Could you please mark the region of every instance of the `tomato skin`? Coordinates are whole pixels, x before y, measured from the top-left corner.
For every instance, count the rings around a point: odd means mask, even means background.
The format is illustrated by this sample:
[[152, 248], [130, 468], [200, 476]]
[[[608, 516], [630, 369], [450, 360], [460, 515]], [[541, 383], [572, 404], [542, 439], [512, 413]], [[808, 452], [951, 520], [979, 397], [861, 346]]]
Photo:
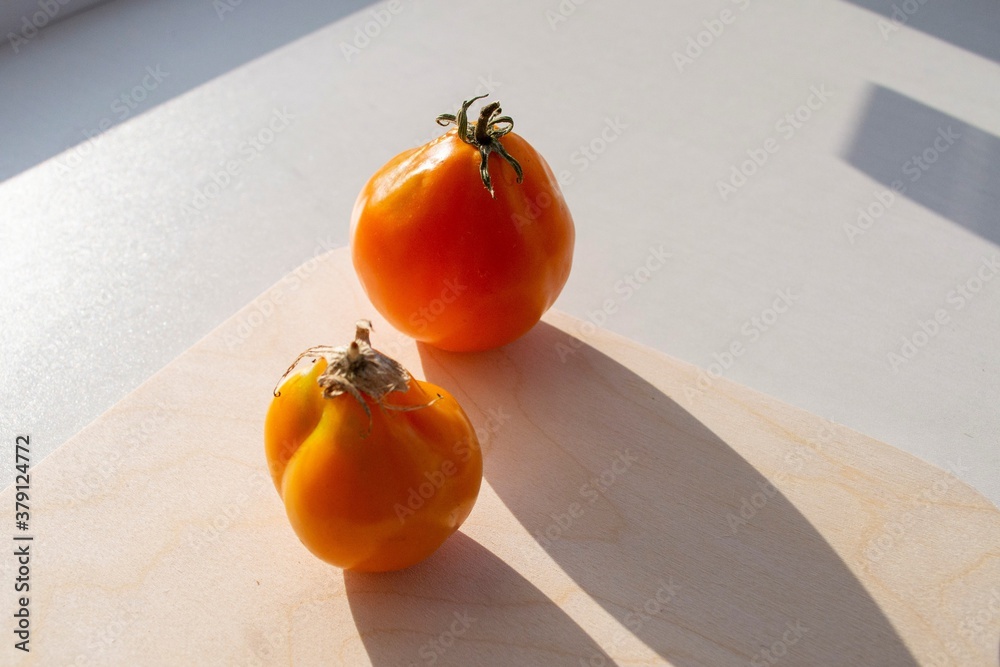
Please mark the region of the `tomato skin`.
[[575, 235], [573, 220], [549, 165], [525, 140], [512, 132], [502, 137], [502, 144], [523, 168], [523, 181], [518, 184], [514, 168], [495, 152], [489, 155], [489, 168], [495, 191], [495, 200], [480, 180], [480, 151], [460, 139], [454, 129], [423, 146], [401, 153], [378, 171], [363, 188], [354, 207], [351, 228], [352, 257], [359, 279], [373, 305], [396, 329], [416, 339], [449, 351], [486, 350], [509, 343], [530, 330], [557, 298], [570, 273]]
[[392, 406], [422, 406], [434, 400], [433, 404], [408, 411], [386, 409], [365, 395], [372, 416], [369, 434], [369, 419], [360, 404], [348, 394], [326, 399], [316, 381], [326, 367], [326, 361], [320, 358], [308, 372], [292, 375], [272, 402], [265, 421], [265, 450], [272, 478], [283, 501], [291, 525], [304, 545], [320, 559], [341, 568], [362, 571], [385, 571], [406, 568], [428, 557], [466, 520], [477, 498], [482, 478], [482, 455], [475, 431], [461, 407], [448, 392], [432, 384], [411, 379], [408, 391], [389, 394], [383, 401]]

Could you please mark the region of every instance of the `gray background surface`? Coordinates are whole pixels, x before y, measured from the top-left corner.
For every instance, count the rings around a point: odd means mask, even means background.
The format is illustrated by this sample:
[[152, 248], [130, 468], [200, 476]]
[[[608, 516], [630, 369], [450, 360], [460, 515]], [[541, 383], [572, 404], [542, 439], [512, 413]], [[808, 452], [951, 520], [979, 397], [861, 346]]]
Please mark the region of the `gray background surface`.
[[[983, 0], [928, 0], [903, 22], [892, 23], [892, 2], [828, 0], [817, 2], [507, 2], [300, 3], [114, 0], [51, 24], [15, 50], [7, 38], [0, 45], [0, 301], [3, 315], [2, 409], [0, 484], [11, 483], [13, 436], [29, 432], [37, 461], [282, 277], [317, 253], [345, 244], [353, 199], [368, 176], [393, 155], [438, 133], [432, 119], [474, 93], [492, 92], [554, 169], [572, 177], [563, 189], [578, 228], [575, 270], [556, 307], [899, 447], [955, 473], [1000, 503], [1000, 282], [992, 273], [1000, 247], [1000, 4]], [[621, 288], [660, 246], [671, 258], [638, 289]], [[718, 185], [755, 155], [758, 167], [723, 198]], [[781, 293], [792, 303], [784, 312], [769, 312]], [[239, 169], [234, 177], [217, 176], [230, 161]], [[745, 352], [730, 360], [725, 354], [735, 341]]]

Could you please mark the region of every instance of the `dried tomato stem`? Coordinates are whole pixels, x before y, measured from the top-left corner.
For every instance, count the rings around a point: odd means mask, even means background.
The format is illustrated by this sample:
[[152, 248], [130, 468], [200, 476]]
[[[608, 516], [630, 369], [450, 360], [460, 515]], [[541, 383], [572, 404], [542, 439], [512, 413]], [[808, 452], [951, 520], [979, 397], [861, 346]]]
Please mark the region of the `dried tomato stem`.
[[364, 319], [356, 321], [356, 329], [355, 340], [360, 341], [370, 346], [370, 332], [372, 329], [371, 321]]
[[[361, 437], [366, 437], [372, 430], [373, 418], [365, 397], [372, 399], [382, 407], [398, 411], [409, 411], [426, 407], [440, 400], [441, 395], [425, 404], [410, 406], [393, 406], [382, 401], [391, 391], [405, 392], [409, 389], [410, 375], [400, 363], [376, 350], [370, 344], [371, 321], [359, 320], [356, 324], [355, 340], [346, 346], [339, 347], [325, 346], [315, 346], [300, 354], [278, 382], [279, 386], [303, 358], [324, 358], [327, 362], [327, 366], [317, 379], [325, 398], [333, 398], [347, 393], [359, 402], [368, 417], [368, 431]], [[280, 396], [277, 386], [273, 395]]]
[[491, 102], [483, 107], [476, 122], [470, 124], [468, 120], [468, 108], [476, 101], [485, 97], [485, 94], [464, 101], [457, 114], [440, 114], [435, 121], [440, 125], [446, 126], [452, 123], [456, 124], [458, 137], [464, 142], [477, 148], [481, 155], [480, 174], [484, 185], [493, 199], [495, 196], [488, 167], [488, 159], [491, 152], [496, 152], [515, 169], [518, 184], [523, 181], [523, 171], [518, 161], [507, 152], [500, 142], [500, 138], [513, 130], [513, 121], [511, 117], [498, 115], [502, 112], [499, 101]]

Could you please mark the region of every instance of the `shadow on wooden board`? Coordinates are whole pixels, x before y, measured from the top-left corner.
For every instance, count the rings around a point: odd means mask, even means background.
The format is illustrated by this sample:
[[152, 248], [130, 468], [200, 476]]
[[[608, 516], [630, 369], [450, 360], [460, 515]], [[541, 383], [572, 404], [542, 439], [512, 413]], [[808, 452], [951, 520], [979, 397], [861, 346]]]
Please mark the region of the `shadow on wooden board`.
[[[596, 665], [613, 665], [611, 658], [559, 606], [506, 563], [460, 531], [452, 536], [430, 559], [404, 571], [373, 574], [345, 572], [345, 585], [352, 613], [370, 659], [375, 667], [390, 665], [476, 665], [487, 664], [510, 665], [537, 665], [577, 664], [579, 660], [594, 660]], [[436, 632], [423, 632], [429, 622]]]
[[[778, 492], [751, 525], [734, 530], [725, 511], [761, 490], [767, 481], [728, 445], [646, 380], [594, 348], [583, 345], [570, 355], [557, 354], [558, 346], [581, 343], [553, 326], [541, 323], [528, 336], [500, 350], [472, 355], [450, 354], [420, 345], [426, 379], [453, 389], [462, 404], [511, 416], [484, 445], [486, 479], [512, 513], [575, 584], [632, 635], [657, 654], [677, 666], [771, 664], [780, 656], [782, 664], [915, 666], [916, 662], [872, 598], [809, 521]], [[437, 664], [613, 664], [585, 632], [537, 589], [483, 547], [460, 534], [424, 564], [384, 579], [346, 573], [347, 593], [359, 631], [374, 665], [427, 663], [432, 650], [427, 635], [404, 632], [430, 613], [443, 622], [474, 608], [486, 616], [468, 628]], [[522, 646], [552, 647], [549, 657], [514, 655]], [[433, 607], [417, 603], [399, 606], [399, 600], [433, 600]], [[376, 630], [399, 627], [397, 634]]]

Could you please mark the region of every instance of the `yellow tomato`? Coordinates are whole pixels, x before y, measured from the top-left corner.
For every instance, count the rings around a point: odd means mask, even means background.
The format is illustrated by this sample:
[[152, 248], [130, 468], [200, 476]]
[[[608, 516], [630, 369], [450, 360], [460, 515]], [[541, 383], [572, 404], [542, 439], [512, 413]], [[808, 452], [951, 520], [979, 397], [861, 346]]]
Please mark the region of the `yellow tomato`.
[[[482, 478], [482, 456], [474, 428], [456, 400], [443, 388], [410, 378], [402, 367], [372, 349], [359, 323], [359, 339], [345, 348], [316, 348], [304, 354], [318, 358], [307, 372], [292, 375], [280, 388], [270, 406], [265, 423], [265, 450], [273, 481], [283, 501], [290, 523], [304, 545], [320, 559], [342, 568], [363, 571], [385, 571], [409, 567], [430, 555], [466, 520], [477, 498]], [[376, 389], [364, 383], [363, 373], [385, 371], [387, 361], [403, 372], [386, 383], [381, 376], [375, 379]], [[350, 382], [357, 393], [344, 386]]]

